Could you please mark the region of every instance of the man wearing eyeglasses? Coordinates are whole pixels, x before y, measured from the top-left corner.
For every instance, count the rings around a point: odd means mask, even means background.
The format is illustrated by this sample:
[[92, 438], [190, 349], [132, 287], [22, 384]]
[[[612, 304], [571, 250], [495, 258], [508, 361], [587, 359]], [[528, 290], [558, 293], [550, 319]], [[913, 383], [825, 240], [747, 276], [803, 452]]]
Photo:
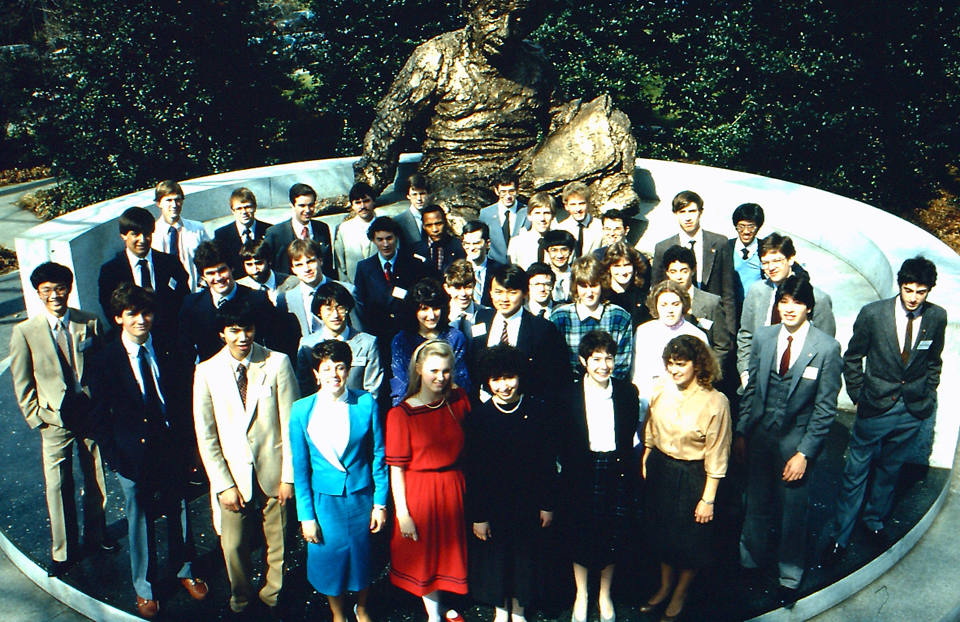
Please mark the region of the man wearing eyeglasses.
[[732, 251], [734, 269], [737, 277], [734, 281], [737, 326], [739, 329], [739, 321], [745, 296], [753, 284], [762, 279], [762, 269], [760, 263], [758, 233], [764, 222], [764, 211], [760, 205], [753, 203], [746, 203], [737, 207], [733, 212], [732, 219], [737, 235], [729, 239], [728, 243]]

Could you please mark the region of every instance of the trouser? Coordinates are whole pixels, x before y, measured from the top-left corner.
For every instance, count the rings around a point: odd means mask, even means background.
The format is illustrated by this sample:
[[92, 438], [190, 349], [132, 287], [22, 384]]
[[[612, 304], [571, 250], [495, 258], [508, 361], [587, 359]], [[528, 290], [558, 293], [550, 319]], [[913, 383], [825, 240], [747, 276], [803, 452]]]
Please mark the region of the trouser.
[[747, 455], [748, 465], [748, 479], [746, 493], [746, 514], [740, 542], [741, 564], [747, 568], [757, 568], [766, 556], [769, 549], [769, 539], [773, 524], [775, 506], [780, 505], [780, 539], [777, 558], [781, 585], [795, 589], [799, 587], [805, 566], [804, 562], [807, 534], [807, 524], [809, 493], [808, 483], [812, 464], [808, 463], [807, 471], [801, 480], [793, 482], [784, 482], [782, 476], [786, 462], [782, 456], [779, 445], [780, 435], [777, 427], [773, 431], [757, 428], [748, 441]]
[[286, 522], [286, 508], [280, 505], [278, 499], [265, 495], [254, 477], [254, 495], [238, 513], [221, 508], [221, 546], [231, 587], [230, 608], [236, 612], [242, 611], [249, 603], [254, 593], [250, 578], [253, 574], [250, 543], [255, 529], [262, 529], [264, 535], [266, 564], [264, 584], [259, 593], [260, 599], [269, 606], [276, 606], [284, 571], [284, 537]]
[[73, 448], [76, 447], [84, 484], [82, 494], [84, 528], [83, 537], [89, 543], [99, 543], [104, 539], [106, 531], [105, 513], [106, 490], [102, 463], [99, 450], [95, 442], [89, 439], [78, 439], [69, 429], [48, 425], [41, 428], [42, 454], [47, 504], [52, 538], [52, 560], [64, 562], [77, 552], [72, 549], [79, 544], [73, 468]]
[[[128, 526], [128, 543], [133, 583], [137, 595], [146, 600], [154, 600], [152, 585], [156, 579], [157, 552], [154, 522], [148, 519], [145, 506], [141, 496], [143, 492], [137, 483], [121, 476], [118, 472], [117, 476], [125, 497], [125, 510]], [[167, 514], [168, 547], [171, 566], [179, 568], [177, 578], [193, 579], [192, 562], [195, 556], [191, 530], [189, 525], [186, 501], [181, 499], [178, 513]]]
[[832, 534], [836, 543], [844, 547], [848, 544], [860, 509], [866, 495], [867, 480], [872, 464], [875, 472], [872, 488], [863, 511], [863, 522], [869, 529], [878, 530], [883, 528], [883, 522], [890, 510], [899, 473], [911, 446], [910, 442], [920, 430], [923, 422], [909, 413], [901, 398], [891, 409], [881, 415], [868, 418], [857, 418], [854, 424], [842, 481], [837, 513]]

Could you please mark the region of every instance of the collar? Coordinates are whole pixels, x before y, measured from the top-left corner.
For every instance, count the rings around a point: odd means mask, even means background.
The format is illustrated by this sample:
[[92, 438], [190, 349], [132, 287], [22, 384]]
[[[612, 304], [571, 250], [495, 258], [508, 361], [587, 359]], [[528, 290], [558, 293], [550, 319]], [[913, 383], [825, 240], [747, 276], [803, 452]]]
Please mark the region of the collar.
[[[276, 274], [271, 268], [270, 275], [266, 281], [261, 285], [265, 285], [270, 291], [275, 291], [277, 287]], [[251, 278], [255, 283], [257, 282]]]
[[231, 291], [224, 295], [220, 295], [215, 293], [211, 290], [210, 291], [214, 307], [219, 307], [219, 303], [221, 299], [232, 300], [236, 294], [238, 286], [235, 282], [234, 286]]
[[331, 399], [331, 396], [327, 393], [319, 390], [316, 394], [317, 398], [317, 403], [331, 404], [338, 403], [347, 403], [348, 389], [344, 388], [340, 396]]
[[178, 232], [183, 230], [183, 219], [182, 217], [172, 224], [168, 224], [162, 217], [156, 222], [160, 227], [160, 233], [166, 234], [171, 228], [179, 230]]
[[336, 335], [323, 324], [320, 333], [324, 340], [328, 340], [349, 341], [352, 335], [352, 329], [349, 324], [346, 324], [343, 331], [338, 335]]
[[459, 320], [461, 314], [465, 314], [467, 318], [472, 320], [475, 318], [476, 310], [475, 302], [471, 299], [469, 306], [463, 310], [451, 307], [449, 312], [448, 317], [451, 322]]
[[593, 396], [585, 398], [585, 401], [589, 403], [591, 399], [604, 400], [612, 399], [612, 388], [613, 386], [612, 377], [605, 388], [598, 388], [590, 381], [588, 381], [585, 374], [583, 383], [583, 388], [585, 395]]
[[691, 236], [681, 229], [679, 236], [679, 245], [689, 247], [689, 242], [692, 240], [696, 241], [695, 249], [699, 249], [703, 247], [703, 227], [701, 225], [695, 234]]
[[58, 323], [62, 322], [69, 332], [70, 311], [69, 307], [62, 318], [56, 316], [51, 313], [44, 306], [43, 313], [45, 318], [50, 327], [51, 331], [55, 331]]
[[244, 359], [238, 360], [233, 357], [228, 350], [227, 356], [230, 360], [232, 368], [236, 371], [236, 365], [242, 365], [249, 370], [249, 365], [250, 367], [253, 351], [252, 347], [250, 352]]
[[244, 226], [240, 222], [235, 220], [235, 224], [238, 234], [242, 237], [244, 231], [249, 230], [253, 235], [255, 232], [256, 220], [252, 221], [249, 227]]
[[[125, 332], [121, 330], [121, 342], [129, 358], [138, 358], [141, 344], [137, 344], [131, 340]], [[152, 335], [149, 335], [147, 340], [142, 344], [147, 350], [148, 354], [153, 354], [152, 341]]]
[[794, 333], [790, 333], [785, 325], [781, 324], [781, 329], [779, 334], [779, 338], [785, 340], [788, 335], [793, 337], [794, 343], [805, 341], [810, 328], [811, 323], [808, 319]]
[[578, 226], [582, 223], [585, 228], [590, 226], [593, 218], [592, 214], [588, 211], [585, 215], [584, 219], [582, 221], [578, 222], [574, 219], [571, 218], [576, 226]]
[[534, 315], [538, 315], [540, 310], [543, 309], [546, 311], [546, 316], [549, 316], [554, 306], [552, 299], [547, 301], [547, 305], [542, 305], [532, 300], [528, 300], [525, 306], [526, 306], [527, 310]]
[[[908, 319], [907, 316], [908, 311], [903, 304], [902, 300], [899, 295], [896, 297], [897, 301], [896, 307], [898, 314], [904, 318], [904, 320]], [[923, 303], [914, 313], [914, 320], [919, 319], [922, 315], [927, 303]]]
[[735, 252], [742, 254], [742, 249], [747, 248], [749, 252], [748, 254], [751, 256], [757, 252], [758, 248], [758, 240], [756, 236], [749, 246], [745, 246], [737, 236], [735, 243]]
[[601, 321], [605, 305], [601, 303], [597, 306], [595, 310], [591, 311], [584, 304], [577, 302], [579, 303], [575, 303], [575, 309], [578, 317], [581, 322], [591, 317], [598, 321]]
[[395, 251], [393, 256], [389, 259], [384, 258], [382, 254], [378, 252], [377, 256], [380, 262], [382, 271], [386, 265], [389, 264], [393, 267], [395, 266], [397, 257], [397, 253], [400, 251]]
[[296, 238], [299, 239], [299, 234], [303, 227], [306, 226], [308, 230], [308, 237], [312, 237], [312, 220], [305, 225], [301, 224], [295, 217], [291, 217], [291, 227], [293, 230]]
[[521, 307], [512, 316], [508, 317], [503, 316], [501, 312], [497, 311], [495, 315], [494, 322], [499, 318], [500, 320], [504, 321], [509, 324], [518, 323], [521, 321], [522, 316], [523, 312], [523, 308]]
[[[127, 249], [125, 249], [126, 256], [132, 268], [136, 268], [141, 258], [135, 255]], [[148, 264], [152, 265], [152, 247], [148, 252], [146, 256], [141, 259], [148, 261]]]
[[475, 272], [487, 269], [488, 259], [489, 257], [485, 256], [483, 262], [479, 264], [474, 263], [472, 260], [470, 262]]

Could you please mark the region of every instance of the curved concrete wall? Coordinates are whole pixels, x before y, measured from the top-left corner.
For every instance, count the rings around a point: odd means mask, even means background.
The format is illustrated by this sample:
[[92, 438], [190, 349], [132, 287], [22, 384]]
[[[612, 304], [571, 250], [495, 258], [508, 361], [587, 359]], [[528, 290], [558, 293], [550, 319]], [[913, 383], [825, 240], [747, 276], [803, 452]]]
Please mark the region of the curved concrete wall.
[[[638, 158], [636, 180], [649, 226], [638, 246], [651, 253], [656, 242], [677, 232], [669, 201], [677, 192], [691, 188], [705, 199], [704, 228], [732, 235], [731, 215], [736, 206], [747, 201], [762, 204], [768, 217], [763, 233], [778, 230], [804, 240], [841, 259], [867, 280], [879, 298], [896, 294], [896, 272], [903, 259], [922, 253], [938, 264], [939, 282], [931, 297], [955, 319], [960, 316], [960, 259], [950, 248], [917, 227], [863, 203], [793, 183], [730, 170]], [[142, 191], [90, 206], [33, 228], [17, 240], [16, 246], [28, 310], [33, 315], [41, 307], [28, 282], [32, 269], [44, 261], [55, 260], [74, 269], [77, 285], [70, 303], [86, 308], [97, 308], [97, 277], [100, 265], [123, 247], [114, 222], [121, 212], [132, 205], [147, 207], [156, 214], [151, 191]], [[310, 183], [322, 197], [346, 193], [353, 182], [352, 157], [281, 165], [226, 173], [182, 182], [185, 193], [184, 213], [187, 218], [203, 221], [210, 231], [229, 219], [228, 196], [235, 187], [250, 187], [258, 198], [260, 218], [274, 223], [288, 217], [287, 189], [295, 182]], [[951, 468], [960, 427], [960, 416], [945, 408], [937, 415], [931, 445], [921, 452], [933, 466]], [[940, 404], [958, 403], [960, 383], [954, 381], [958, 372], [957, 327], [951, 323], [940, 391]], [[845, 346], [856, 310], [838, 318], [838, 338]], [[420, 156], [411, 153], [402, 157], [398, 180], [412, 173]], [[328, 217], [332, 225], [339, 216]]]

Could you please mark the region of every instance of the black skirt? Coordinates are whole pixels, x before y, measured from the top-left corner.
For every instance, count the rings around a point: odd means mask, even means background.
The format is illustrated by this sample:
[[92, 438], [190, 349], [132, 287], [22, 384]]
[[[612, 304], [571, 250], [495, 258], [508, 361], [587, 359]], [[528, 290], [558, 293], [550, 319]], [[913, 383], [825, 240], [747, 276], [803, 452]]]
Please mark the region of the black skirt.
[[567, 521], [567, 540], [570, 545], [573, 561], [592, 570], [601, 569], [622, 559], [627, 552], [636, 514], [637, 478], [618, 458], [615, 452], [591, 452], [588, 464], [589, 471], [581, 480], [587, 485], [571, 501]]
[[653, 447], [647, 460], [646, 499], [644, 530], [646, 547], [659, 561], [681, 569], [698, 569], [711, 564], [714, 541], [713, 521], [702, 523], [696, 522], [695, 515], [696, 506], [702, 497], [706, 480], [706, 475], [703, 461], [676, 460]]

